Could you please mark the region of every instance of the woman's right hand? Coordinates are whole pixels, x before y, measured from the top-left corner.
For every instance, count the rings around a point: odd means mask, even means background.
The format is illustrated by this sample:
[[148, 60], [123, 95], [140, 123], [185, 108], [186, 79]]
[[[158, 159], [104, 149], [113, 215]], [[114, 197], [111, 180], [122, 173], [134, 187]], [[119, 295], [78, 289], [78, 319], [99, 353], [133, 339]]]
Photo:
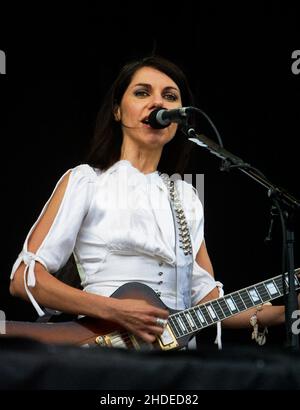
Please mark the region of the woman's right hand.
[[129, 299], [120, 299], [110, 298], [110, 310], [108, 320], [115, 322], [142, 339], [148, 343], [153, 343], [156, 339], [157, 336], [163, 334], [163, 327], [157, 324], [157, 318], [167, 320], [169, 315], [168, 311], [154, 306], [143, 300]]

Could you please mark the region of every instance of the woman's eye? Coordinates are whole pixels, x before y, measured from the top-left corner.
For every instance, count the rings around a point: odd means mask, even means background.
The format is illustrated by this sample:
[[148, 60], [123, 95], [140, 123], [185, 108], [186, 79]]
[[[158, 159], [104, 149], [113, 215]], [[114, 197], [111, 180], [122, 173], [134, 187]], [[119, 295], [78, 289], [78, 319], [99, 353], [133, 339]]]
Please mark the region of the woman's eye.
[[178, 99], [177, 95], [169, 93], [168, 93], [164, 95], [164, 99], [165, 98], [170, 101], [177, 101]]
[[134, 93], [135, 96], [140, 97], [145, 97], [149, 95], [149, 93], [145, 90], [136, 90]]

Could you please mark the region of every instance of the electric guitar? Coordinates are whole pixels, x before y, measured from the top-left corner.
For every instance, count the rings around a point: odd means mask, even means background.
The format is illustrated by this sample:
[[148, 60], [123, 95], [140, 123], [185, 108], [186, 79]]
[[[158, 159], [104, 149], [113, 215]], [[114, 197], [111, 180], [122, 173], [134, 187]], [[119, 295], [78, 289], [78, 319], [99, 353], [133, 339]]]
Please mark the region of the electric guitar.
[[[163, 350], [180, 349], [186, 345], [193, 335], [202, 329], [251, 308], [280, 297], [284, 294], [284, 286], [288, 289], [288, 277], [286, 272], [285, 277], [285, 286], [281, 275], [271, 278], [214, 300], [179, 311], [168, 308], [151, 288], [138, 282], [127, 283], [116, 290], [111, 296], [120, 299], [128, 298], [145, 300], [155, 306], [167, 309], [170, 313], [167, 324], [162, 335], [158, 337], [154, 344], [148, 344], [132, 334], [128, 333], [126, 329], [120, 327], [113, 322], [109, 322], [104, 320], [85, 317], [72, 321], [57, 323], [39, 323], [11, 321], [6, 321], [6, 336], [16, 336], [29, 337], [42, 342], [73, 344], [83, 346], [101, 346], [134, 349], [153, 349]], [[299, 276], [300, 268], [297, 268], [294, 274], [295, 285], [296, 289], [300, 288]]]

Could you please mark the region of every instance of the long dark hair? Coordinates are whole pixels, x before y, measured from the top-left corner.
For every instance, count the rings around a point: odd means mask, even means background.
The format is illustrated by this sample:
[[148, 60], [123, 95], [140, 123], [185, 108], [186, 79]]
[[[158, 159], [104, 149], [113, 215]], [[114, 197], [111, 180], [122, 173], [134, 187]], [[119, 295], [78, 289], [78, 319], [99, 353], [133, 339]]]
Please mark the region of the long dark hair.
[[[181, 94], [182, 106], [190, 106], [194, 104], [194, 99], [186, 77], [182, 70], [176, 65], [170, 61], [160, 56], [151, 56], [139, 60], [133, 61], [123, 66], [118, 76], [109, 90], [97, 115], [95, 130], [90, 149], [86, 158], [86, 162], [92, 166], [103, 170], [107, 169], [120, 159], [122, 140], [122, 132], [120, 122], [115, 121], [114, 114], [115, 106], [120, 105], [122, 98], [136, 71], [144, 67], [152, 67], [162, 72], [171, 78], [179, 88]], [[170, 175], [174, 173], [183, 174], [186, 163], [188, 159], [192, 144], [186, 138], [178, 126], [175, 137], [168, 143], [164, 147], [158, 167], [159, 171], [168, 173]]]

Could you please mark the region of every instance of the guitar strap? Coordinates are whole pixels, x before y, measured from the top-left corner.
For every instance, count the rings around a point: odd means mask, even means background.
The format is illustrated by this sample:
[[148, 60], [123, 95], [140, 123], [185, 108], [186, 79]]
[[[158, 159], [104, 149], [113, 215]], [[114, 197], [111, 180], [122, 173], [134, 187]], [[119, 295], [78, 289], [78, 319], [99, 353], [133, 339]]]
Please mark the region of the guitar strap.
[[[191, 239], [188, 225], [175, 183], [171, 180], [167, 174], [162, 174], [160, 175], [168, 190], [170, 201], [170, 205], [172, 212], [174, 224], [175, 238], [176, 270], [176, 309], [185, 309], [191, 307], [191, 288], [192, 282], [193, 260], [193, 255]], [[179, 301], [183, 301], [183, 306]]]

